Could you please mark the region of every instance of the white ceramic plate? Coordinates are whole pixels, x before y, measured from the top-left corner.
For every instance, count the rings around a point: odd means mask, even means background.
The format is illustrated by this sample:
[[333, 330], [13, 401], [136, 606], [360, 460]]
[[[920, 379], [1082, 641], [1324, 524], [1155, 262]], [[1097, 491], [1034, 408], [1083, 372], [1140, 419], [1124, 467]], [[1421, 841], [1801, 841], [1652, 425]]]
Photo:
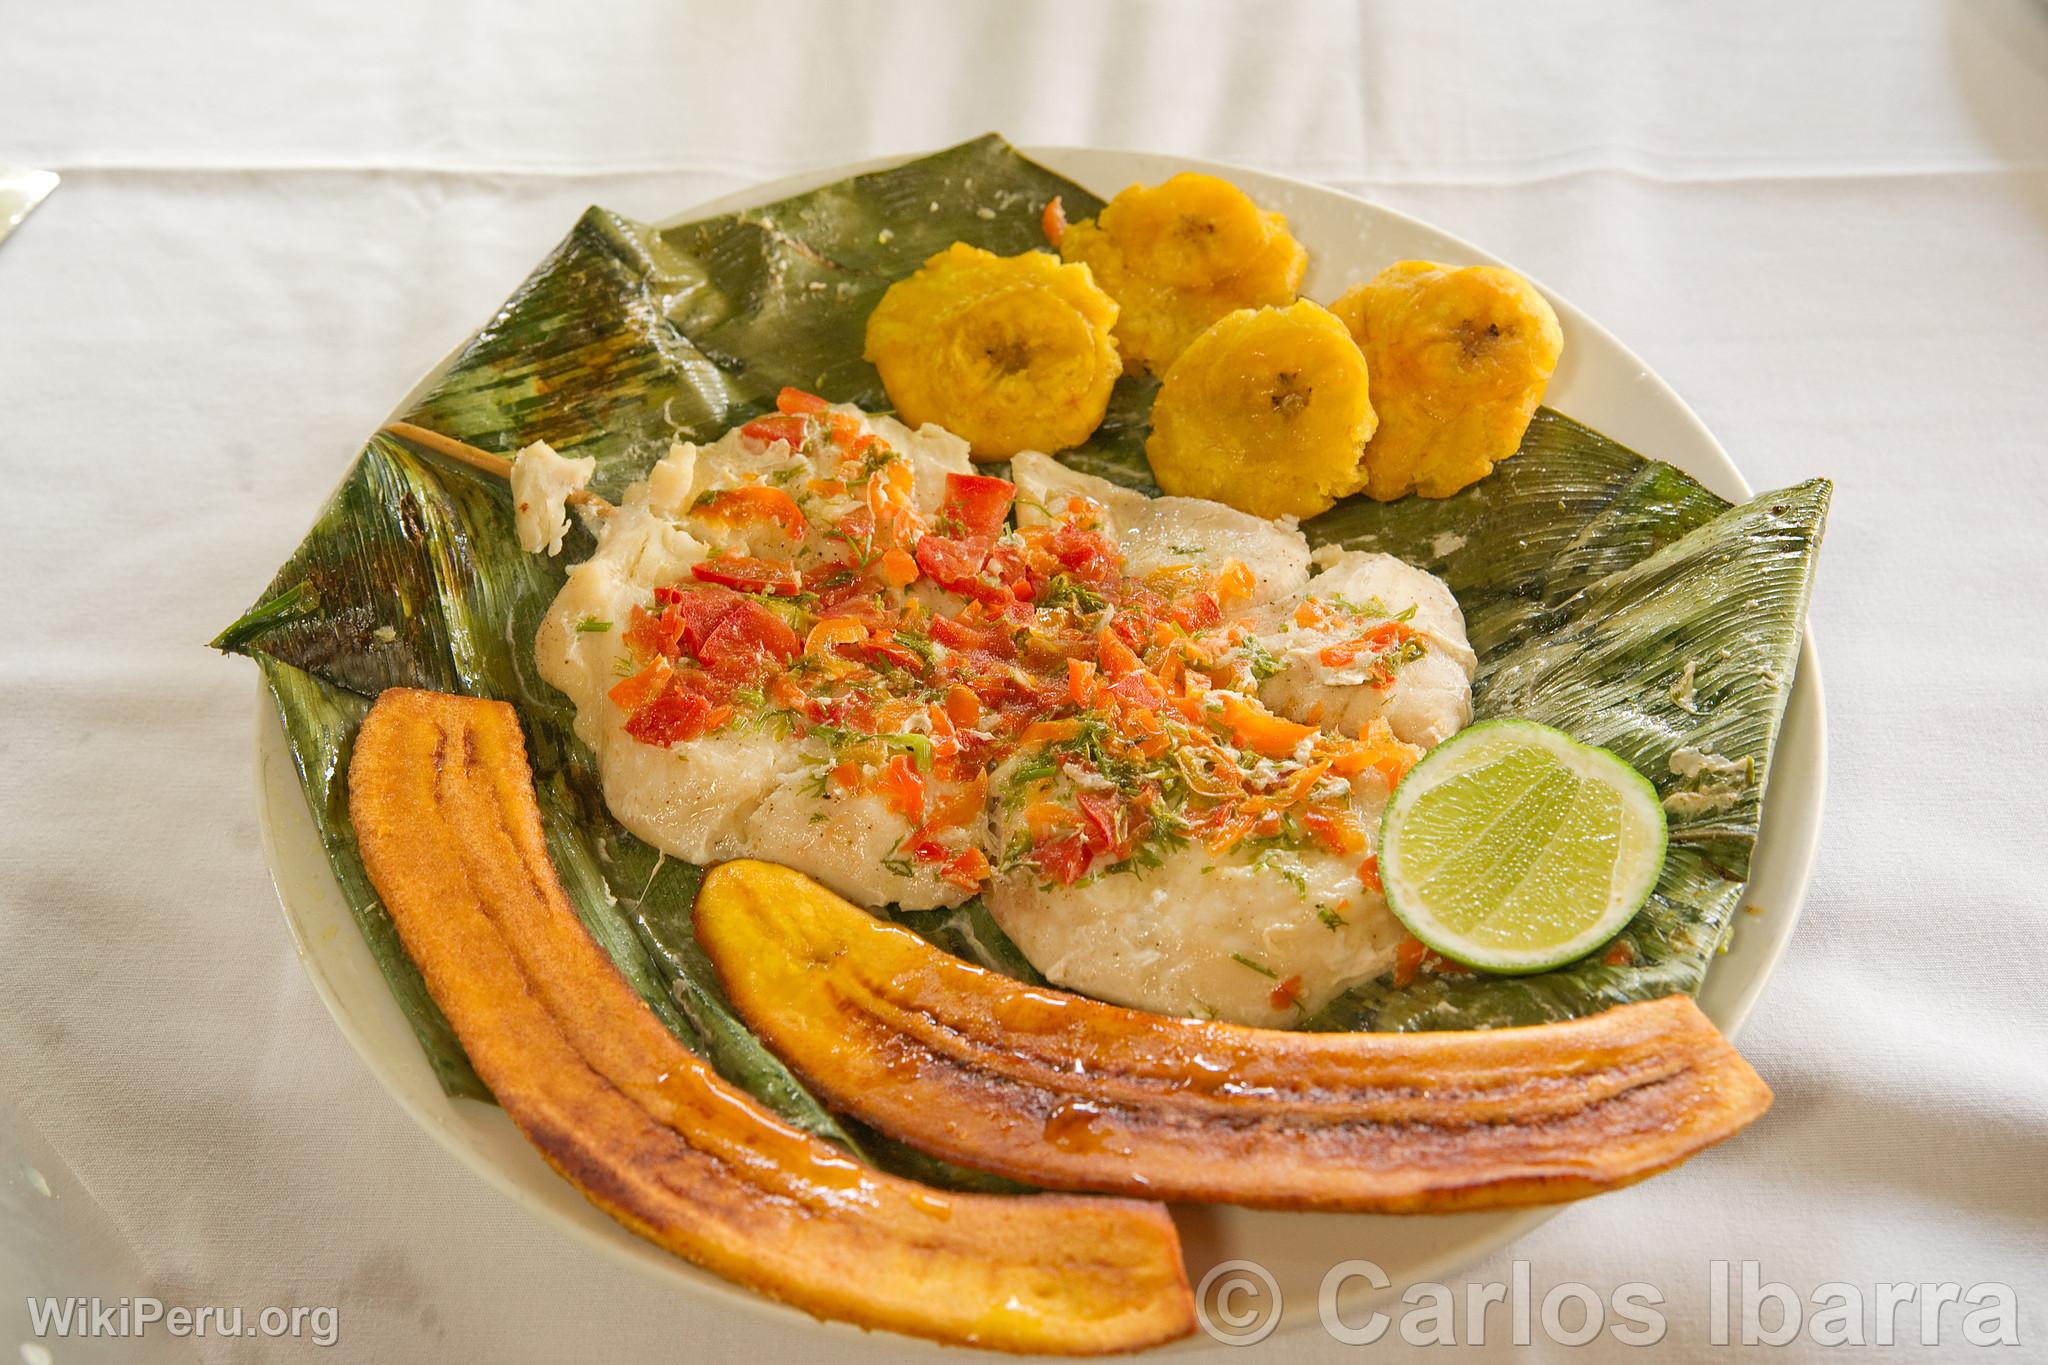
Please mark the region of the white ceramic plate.
[[[471, 1168], [543, 1217], [654, 1275], [801, 1329], [844, 1333], [716, 1279], [632, 1236], [596, 1210], [547, 1167], [498, 1108], [445, 1097], [348, 914], [301, 794], [284, 737], [266, 693], [259, 692], [257, 731], [258, 794], [266, 855], [299, 955], [316, 989], [363, 1060], [417, 1121]], [[1550, 1209], [1419, 1217], [1269, 1213], [1218, 1207], [1177, 1207], [1191, 1281], [1222, 1260], [1249, 1259], [1269, 1270], [1286, 1303], [1281, 1332], [1315, 1323], [1317, 1289], [1330, 1266], [1365, 1253], [1386, 1270], [1395, 1294], [1408, 1283], [1441, 1278], [1517, 1238], [1553, 1215]], [[1714, 964], [1699, 1004], [1731, 1036], [1759, 996], [1796, 923], [1816, 848], [1825, 783], [1824, 709], [1815, 646], [1808, 635], [1770, 777], [1767, 805], [1746, 902], [1763, 913], [1739, 916], [1732, 945]], [[1204, 168], [1234, 181], [1262, 204], [1283, 211], [1312, 258], [1303, 293], [1324, 301], [1397, 259], [1427, 258], [1459, 263], [1500, 263], [1497, 258], [1425, 224], [1327, 188], [1251, 170], [1158, 155], [1093, 149], [1038, 148], [1032, 156], [1105, 197], [1131, 182], [1155, 183], [1179, 170]], [[1674, 463], [1725, 498], [1742, 499], [1751, 492], [1734, 463], [1680, 398], [1614, 337], [1548, 289], [1567, 342], [1545, 402], [1645, 454]], [[891, 158], [788, 178], [699, 206], [676, 222], [763, 203], [902, 159]], [[415, 396], [438, 376], [446, 360], [415, 389]], [[1684, 1169], [1657, 1178], [1685, 1180]]]

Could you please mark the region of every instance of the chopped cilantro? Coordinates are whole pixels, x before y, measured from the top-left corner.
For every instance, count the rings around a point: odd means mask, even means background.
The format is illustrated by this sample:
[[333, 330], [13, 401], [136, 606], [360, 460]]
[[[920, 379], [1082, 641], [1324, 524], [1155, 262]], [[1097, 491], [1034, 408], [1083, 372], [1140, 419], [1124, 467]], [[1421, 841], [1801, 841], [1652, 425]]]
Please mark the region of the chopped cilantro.
[[1272, 979], [1278, 979], [1278, 973], [1271, 968], [1255, 960], [1240, 954], [1232, 953], [1232, 960], [1265, 976]]
[[577, 622], [576, 629], [578, 633], [601, 633], [610, 631], [613, 627], [613, 622], [593, 617], [584, 617]]
[[1255, 681], [1262, 682], [1281, 671], [1283, 667], [1281, 661], [1266, 648], [1258, 637], [1247, 634], [1237, 648], [1240, 655], [1244, 660]]
[[893, 632], [893, 639], [897, 643], [916, 655], [929, 667], [935, 662], [935, 653], [936, 647], [929, 637], [902, 630]]
[[1052, 577], [1039, 604], [1045, 608], [1065, 607], [1088, 615], [1101, 611], [1108, 605], [1106, 599], [1098, 592], [1068, 575], [1063, 574]]

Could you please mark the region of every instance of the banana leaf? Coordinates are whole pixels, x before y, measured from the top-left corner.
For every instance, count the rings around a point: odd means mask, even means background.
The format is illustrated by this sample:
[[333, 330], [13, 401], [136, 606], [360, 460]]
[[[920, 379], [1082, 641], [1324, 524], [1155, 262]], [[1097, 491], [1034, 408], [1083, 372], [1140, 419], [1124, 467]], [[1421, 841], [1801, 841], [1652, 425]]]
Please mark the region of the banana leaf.
[[[1677, 801], [1671, 854], [1652, 902], [1625, 933], [1632, 960], [1597, 959], [1528, 979], [1428, 976], [1404, 988], [1370, 982], [1326, 1009], [1310, 1027], [1402, 1029], [1514, 1025], [1591, 1012], [1611, 1003], [1699, 988], [1745, 882], [1773, 743], [1786, 700], [1830, 486], [1819, 480], [1732, 507], [1689, 477], [1547, 409], [1495, 476], [1447, 501], [1346, 502], [1304, 526], [1312, 541], [1393, 552], [1442, 574], [1462, 602], [1480, 660], [1476, 711], [1540, 719], [1623, 754]], [[735, 1018], [689, 929], [699, 872], [630, 836], [605, 810], [592, 756], [570, 733], [571, 707], [533, 672], [532, 633], [565, 572], [592, 544], [578, 527], [559, 561], [518, 552], [506, 484], [379, 435], [370, 440], [297, 551], [215, 646], [262, 660], [331, 862], [367, 939], [450, 1093], [481, 1091], [393, 935], [356, 858], [343, 789], [347, 745], [370, 697], [394, 684], [458, 691], [512, 702], [524, 721], [552, 848], [585, 923], [678, 1036], [790, 1120], [920, 1180], [987, 1187], [988, 1182], [839, 1124]], [[537, 439], [598, 460], [594, 488], [614, 499], [677, 439], [707, 440], [764, 408], [785, 383], [879, 410], [888, 404], [873, 369], [860, 358], [863, 321], [883, 289], [955, 239], [1009, 254], [1038, 245], [1038, 213], [1054, 194], [1079, 218], [1102, 201], [991, 137], [755, 209], [662, 229], [593, 208], [432, 383], [405, 418], [499, 453]], [[1154, 493], [1141, 450], [1153, 384], [1127, 377], [1113, 396], [1109, 420], [1069, 463]], [[976, 901], [955, 910], [897, 915], [939, 946], [1031, 981], [1040, 979]]]

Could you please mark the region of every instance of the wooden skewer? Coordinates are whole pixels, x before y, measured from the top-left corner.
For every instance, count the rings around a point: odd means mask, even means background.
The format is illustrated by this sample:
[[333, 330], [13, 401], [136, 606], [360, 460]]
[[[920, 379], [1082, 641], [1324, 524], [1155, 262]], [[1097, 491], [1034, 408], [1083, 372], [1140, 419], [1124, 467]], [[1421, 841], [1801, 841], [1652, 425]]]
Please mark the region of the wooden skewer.
[[[510, 480], [512, 463], [510, 458], [486, 451], [437, 432], [408, 422], [395, 421], [384, 424], [382, 431], [447, 458], [493, 476]], [[589, 489], [579, 489], [567, 495], [568, 504], [588, 506], [600, 515], [608, 515], [615, 509], [607, 500]]]

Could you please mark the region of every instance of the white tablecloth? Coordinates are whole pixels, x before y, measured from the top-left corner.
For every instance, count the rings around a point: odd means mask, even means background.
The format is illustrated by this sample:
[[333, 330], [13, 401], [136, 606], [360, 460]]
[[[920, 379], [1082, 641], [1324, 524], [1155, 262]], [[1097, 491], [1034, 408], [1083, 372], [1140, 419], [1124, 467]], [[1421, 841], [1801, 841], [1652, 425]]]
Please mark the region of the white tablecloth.
[[[1812, 615], [1826, 657], [1833, 764], [1824, 843], [1803, 924], [1741, 1043], [1779, 1095], [1762, 1126], [1666, 1178], [1576, 1207], [1459, 1280], [1503, 1280], [1521, 1256], [1537, 1284], [1652, 1282], [1668, 1297], [1668, 1358], [1708, 1356], [1709, 1263], [1747, 1258], [1808, 1296], [1826, 1281], [2006, 1282], [2019, 1294], [2024, 1359], [2048, 1338], [2048, 473], [2048, 10], [2035, 0], [1666, 6], [889, 3], [488, 3], [20, 0], [0, 7], [0, 160], [60, 170], [63, 187], [0, 251], [0, 456], [12, 586], [0, 601], [0, 1084], [103, 1202], [155, 1295], [192, 1304], [338, 1304], [347, 1359], [400, 1360], [768, 1360], [818, 1350], [819, 1339], [655, 1285], [535, 1220], [457, 1165], [392, 1104], [340, 1037], [296, 964], [258, 852], [249, 769], [254, 669], [201, 647], [268, 580], [367, 428], [551, 246], [588, 202], [654, 218], [760, 178], [1003, 130], [1016, 142], [1114, 144], [1238, 160], [1364, 192], [1516, 260], [1625, 338], [1690, 400], [1759, 488], [1825, 473], [1840, 483]], [[208, 1343], [205, 1360], [294, 1358], [310, 1346]], [[1289, 1338], [1289, 1359], [1337, 1360], [1347, 1349], [1317, 1336]], [[881, 1361], [892, 1342], [874, 1337], [842, 1354]], [[1634, 1356], [1605, 1336], [1584, 1358]]]

